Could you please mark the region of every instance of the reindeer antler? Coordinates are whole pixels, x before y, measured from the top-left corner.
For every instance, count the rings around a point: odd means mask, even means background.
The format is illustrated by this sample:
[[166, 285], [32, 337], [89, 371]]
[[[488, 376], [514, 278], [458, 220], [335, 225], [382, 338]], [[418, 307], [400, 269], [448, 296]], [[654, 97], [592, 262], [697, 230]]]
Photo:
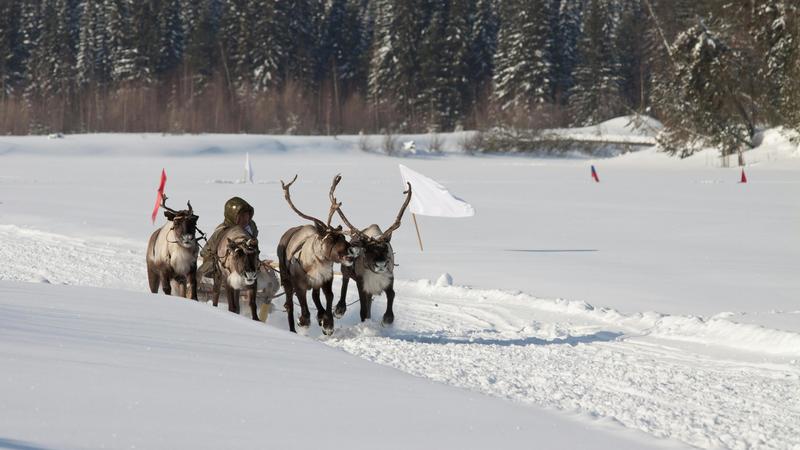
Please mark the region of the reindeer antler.
[[169, 198], [165, 195], [166, 194], [162, 192], [161, 196], [162, 200], [161, 203], [161, 207], [165, 210], [171, 212], [178, 215], [178, 211], [175, 210], [166, 206], [166, 200]]
[[337, 200], [334, 196], [334, 191], [338, 184], [341, 180], [341, 176], [339, 173], [334, 179], [334, 183], [331, 188], [329, 195], [330, 200], [332, 204], [329, 219], [329, 223], [334, 212], [337, 212], [341, 220], [347, 225], [350, 230], [350, 234], [354, 237], [359, 237], [363, 235], [360, 230], [354, 226], [352, 224], [347, 218], [344, 214], [341, 209], [342, 203]]
[[296, 181], [298, 176], [296, 174], [290, 183], [286, 184], [282, 179], [281, 184], [284, 192], [284, 196], [287, 202], [293, 211], [301, 217], [308, 220], [312, 221], [318, 228], [323, 229], [327, 229], [328, 227], [325, 223], [318, 219], [314, 217], [305, 214], [298, 210], [291, 200], [289, 190], [292, 184]]
[[193, 209], [191, 204], [190, 201], [187, 201], [188, 211], [188, 213], [190, 216], [193, 215]]
[[337, 201], [334, 195], [335, 190], [341, 180], [341, 174], [337, 174], [333, 179], [331, 187], [329, 193], [329, 198], [331, 202], [331, 206], [328, 215], [327, 226], [331, 227], [332, 218], [335, 212], [341, 207], [341, 203]]
[[406, 198], [396, 218], [394, 223], [385, 231], [382, 234], [379, 238], [381, 240], [387, 240], [391, 238], [392, 232], [399, 228], [401, 224], [401, 219], [405, 211], [411, 200], [412, 192], [411, 184], [407, 182], [407, 190], [403, 192], [406, 194]]

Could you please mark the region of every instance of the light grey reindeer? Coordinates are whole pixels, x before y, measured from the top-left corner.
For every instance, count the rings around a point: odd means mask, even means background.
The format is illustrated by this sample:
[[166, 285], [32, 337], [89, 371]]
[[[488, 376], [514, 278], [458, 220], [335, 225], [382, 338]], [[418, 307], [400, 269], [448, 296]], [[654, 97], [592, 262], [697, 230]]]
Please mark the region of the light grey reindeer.
[[[280, 281], [286, 295], [286, 306], [290, 331], [295, 332], [293, 296], [297, 296], [301, 309], [297, 324], [302, 327], [308, 327], [310, 323], [310, 313], [307, 302], [307, 291], [313, 288], [312, 298], [318, 311], [317, 320], [324, 334], [329, 335], [334, 331], [332, 304], [334, 295], [332, 290], [333, 264], [338, 263], [345, 267], [353, 262], [348, 253], [349, 245], [340, 225], [335, 228], [329, 224], [338, 204], [332, 202], [329, 212], [327, 223], [301, 212], [292, 202], [289, 189], [296, 180], [296, 175], [290, 183], [282, 183], [285, 199], [293, 211], [301, 217], [314, 224], [294, 227], [286, 231], [280, 239], [277, 249], [279, 261]], [[337, 175], [333, 181], [329, 196], [333, 199], [333, 192], [341, 177]], [[320, 287], [326, 296], [326, 307], [322, 306], [319, 296]]]
[[351, 254], [356, 255], [352, 265], [348, 266], [342, 265], [341, 270], [343, 277], [340, 298], [334, 311], [337, 318], [343, 316], [346, 311], [346, 296], [350, 278], [354, 279], [357, 285], [359, 297], [361, 322], [371, 317], [371, 308], [373, 296], [386, 292], [387, 307], [382, 319], [382, 324], [386, 326], [392, 324], [394, 320], [393, 305], [395, 294], [393, 287], [394, 277], [394, 252], [390, 243], [393, 232], [400, 227], [402, 217], [410, 201], [412, 193], [411, 183], [407, 183], [406, 197], [394, 222], [386, 231], [382, 232], [378, 224], [373, 224], [361, 230], [352, 225], [342, 211], [341, 206], [331, 192], [331, 202], [339, 205], [337, 211], [342, 221], [348, 226], [350, 235]]

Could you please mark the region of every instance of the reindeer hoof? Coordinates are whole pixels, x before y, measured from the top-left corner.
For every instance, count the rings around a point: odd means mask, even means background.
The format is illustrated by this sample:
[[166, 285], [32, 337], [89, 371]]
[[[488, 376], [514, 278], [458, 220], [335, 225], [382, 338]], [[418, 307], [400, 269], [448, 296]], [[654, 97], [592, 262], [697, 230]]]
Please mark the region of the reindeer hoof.
[[345, 315], [346, 309], [346, 305], [337, 305], [334, 311], [334, 315], [337, 319], [342, 317]]
[[298, 319], [297, 323], [299, 327], [308, 328], [310, 325], [310, 317], [306, 316], [300, 316]]
[[318, 326], [322, 327], [325, 319], [325, 317], [324, 313], [321, 313], [317, 315]]
[[334, 330], [334, 320], [332, 316], [326, 316], [322, 322], [321, 324], [323, 335], [324, 333], [327, 337], [333, 334]]
[[392, 324], [394, 320], [394, 315], [392, 314], [386, 314], [383, 316], [382, 325], [384, 326], [388, 326]]

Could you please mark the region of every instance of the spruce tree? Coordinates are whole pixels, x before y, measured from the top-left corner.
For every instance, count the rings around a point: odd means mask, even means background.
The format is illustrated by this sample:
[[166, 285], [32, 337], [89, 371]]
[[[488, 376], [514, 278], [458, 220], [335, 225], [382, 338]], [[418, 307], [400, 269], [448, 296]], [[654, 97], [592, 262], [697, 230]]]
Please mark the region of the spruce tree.
[[668, 83], [660, 82], [658, 86], [658, 104], [667, 129], [661, 136], [662, 147], [668, 152], [683, 157], [690, 156], [699, 145], [709, 145], [719, 148], [723, 156], [741, 151], [743, 146], [752, 146], [752, 139], [755, 133], [754, 110], [749, 98], [741, 92], [741, 84], [747, 84], [746, 71], [740, 64], [742, 59], [737, 50], [729, 44], [727, 31], [724, 25], [712, 23], [713, 28], [699, 19], [697, 24], [678, 36], [671, 48], [675, 71], [667, 78]]
[[614, 45], [617, 41], [618, 12], [615, 0], [589, 0], [583, 23], [583, 33], [578, 46], [579, 59], [573, 71], [574, 84], [570, 96], [570, 105], [575, 124], [586, 125], [609, 119], [625, 112], [622, 101], [622, 69], [619, 53]]
[[562, 0], [557, 11], [557, 30], [555, 34], [554, 69], [554, 89], [553, 96], [555, 103], [562, 105], [568, 103], [569, 93], [573, 85], [573, 73], [578, 57], [578, 41], [581, 35], [581, 24], [585, 0]]
[[0, 7], [0, 101], [13, 94], [22, 82], [24, 75], [24, 59], [25, 55], [22, 25], [23, 20], [21, 2], [1, 2]]
[[502, 109], [520, 111], [528, 114], [542, 105], [552, 101], [552, 94], [555, 81], [553, 58], [552, 12], [553, 3], [549, 0], [510, 0], [501, 4], [501, 17], [502, 25], [498, 37], [498, 47], [494, 62], [495, 69], [494, 78], [494, 96]]
[[491, 91], [492, 76], [494, 71], [494, 57], [497, 47], [497, 36], [499, 28], [498, 17], [495, 9], [493, 0], [477, 0], [474, 9], [474, 17], [471, 23], [471, 31], [469, 35], [469, 45], [466, 57], [466, 66], [471, 90], [467, 105], [474, 107], [476, 103], [487, 97]]

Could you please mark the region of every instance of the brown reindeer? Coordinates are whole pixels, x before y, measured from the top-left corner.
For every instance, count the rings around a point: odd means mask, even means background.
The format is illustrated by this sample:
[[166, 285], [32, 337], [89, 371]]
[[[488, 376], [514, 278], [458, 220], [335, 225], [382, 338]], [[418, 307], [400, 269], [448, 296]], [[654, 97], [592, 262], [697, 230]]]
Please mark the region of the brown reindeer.
[[[392, 324], [394, 320], [393, 305], [395, 294], [393, 287], [394, 252], [390, 243], [393, 231], [400, 227], [402, 217], [410, 201], [412, 190], [408, 182], [405, 200], [393, 224], [384, 233], [376, 223], [362, 230], [353, 226], [341, 210], [341, 203], [337, 211], [341, 219], [349, 228], [351, 237], [350, 244], [352, 248], [358, 249], [350, 252], [356, 255], [352, 265], [348, 266], [343, 265], [341, 269], [343, 277], [340, 298], [335, 310], [336, 317], [342, 317], [346, 311], [346, 297], [349, 280], [353, 278], [356, 282], [359, 296], [361, 322], [371, 318], [371, 308], [373, 296], [386, 292], [387, 307], [382, 320], [384, 326]], [[331, 202], [338, 203], [332, 196]]]
[[226, 230], [220, 240], [215, 254], [217, 267], [213, 281], [212, 296], [213, 306], [217, 307], [222, 287], [226, 289], [226, 297], [229, 311], [239, 314], [239, 306], [240, 292], [246, 291], [253, 319], [258, 321], [256, 302], [256, 294], [260, 269], [259, 249], [257, 239], [253, 238], [240, 226], [236, 225]]
[[197, 300], [197, 281], [196, 277], [197, 261], [199, 247], [196, 236], [198, 216], [194, 214], [191, 204], [187, 202], [188, 209], [179, 211], [174, 210], [166, 206], [167, 197], [162, 195], [161, 206], [168, 221], [163, 227], [155, 231], [149, 239], [146, 257], [149, 286], [152, 293], [157, 293], [160, 284], [164, 294], [171, 295], [173, 282], [178, 289], [181, 296]]
[[[308, 327], [310, 322], [310, 313], [307, 302], [307, 291], [313, 288], [317, 292], [311, 295], [317, 309], [317, 320], [325, 335], [333, 334], [334, 325], [332, 309], [333, 295], [332, 284], [334, 263], [339, 263], [345, 266], [353, 263], [348, 254], [349, 245], [343, 232], [341, 226], [335, 228], [330, 225], [331, 219], [338, 206], [335, 202], [331, 205], [327, 223], [299, 211], [292, 202], [290, 195], [290, 187], [297, 179], [296, 175], [293, 180], [287, 184], [282, 181], [285, 199], [293, 211], [301, 217], [314, 224], [294, 227], [286, 231], [280, 239], [277, 249], [281, 284], [286, 295], [286, 306], [290, 331], [295, 332], [293, 295], [297, 296], [301, 309], [297, 324], [302, 327]], [[318, 294], [320, 287], [326, 298], [326, 307], [322, 306]], [[331, 188], [331, 196], [341, 177], [337, 175], [334, 179]]]

